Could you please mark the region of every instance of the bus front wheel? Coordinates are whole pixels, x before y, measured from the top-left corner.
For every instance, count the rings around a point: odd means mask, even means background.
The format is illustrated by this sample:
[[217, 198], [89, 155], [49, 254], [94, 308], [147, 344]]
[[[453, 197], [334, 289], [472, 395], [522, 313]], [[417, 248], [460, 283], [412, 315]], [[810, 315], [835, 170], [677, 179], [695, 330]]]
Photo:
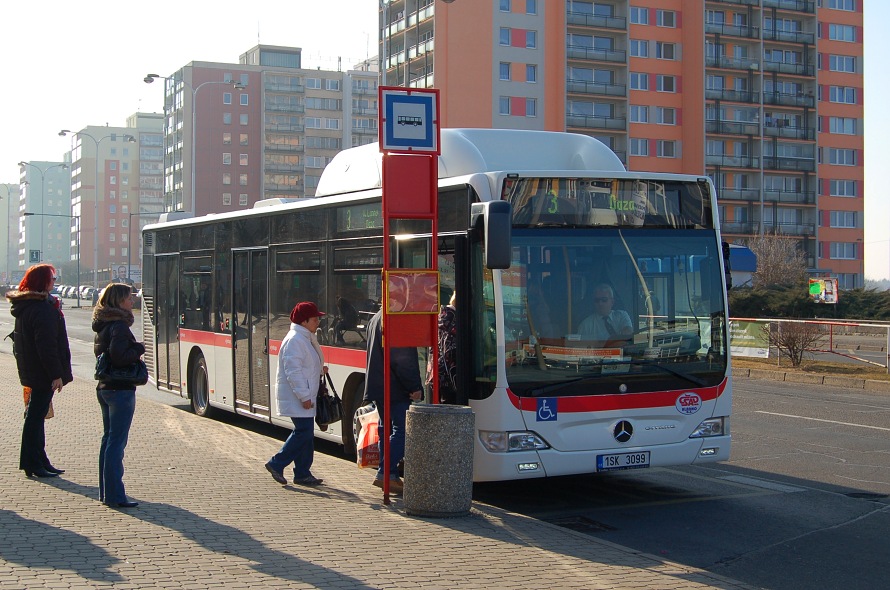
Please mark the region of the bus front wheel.
[[199, 356], [192, 368], [191, 377], [189, 380], [191, 406], [195, 414], [202, 417], [209, 417], [213, 414], [213, 409], [209, 402], [209, 385], [207, 365], [203, 356]]

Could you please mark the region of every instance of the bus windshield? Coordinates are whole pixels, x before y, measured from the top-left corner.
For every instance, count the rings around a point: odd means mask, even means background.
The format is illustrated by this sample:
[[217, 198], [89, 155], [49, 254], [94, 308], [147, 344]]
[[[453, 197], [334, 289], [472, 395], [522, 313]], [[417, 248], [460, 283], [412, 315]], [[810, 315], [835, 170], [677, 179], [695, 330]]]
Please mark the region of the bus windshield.
[[719, 248], [715, 232], [699, 230], [617, 229], [586, 230], [546, 229], [514, 230], [512, 267], [502, 272], [505, 323], [506, 373], [511, 391], [520, 396], [561, 396], [636, 392], [710, 386], [722, 382], [726, 367], [725, 314]]

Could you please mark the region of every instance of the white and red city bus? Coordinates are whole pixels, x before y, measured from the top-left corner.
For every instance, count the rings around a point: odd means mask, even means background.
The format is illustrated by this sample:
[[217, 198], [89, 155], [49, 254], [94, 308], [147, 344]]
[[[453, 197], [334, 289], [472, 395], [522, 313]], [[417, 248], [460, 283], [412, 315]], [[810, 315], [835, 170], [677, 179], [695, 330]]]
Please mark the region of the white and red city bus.
[[[393, 226], [396, 244], [388, 254], [402, 267], [427, 267], [435, 243], [444, 301], [457, 291], [459, 396], [475, 413], [474, 479], [478, 481], [518, 479], [726, 460], [730, 450], [731, 381], [723, 259], [714, 189], [707, 177], [627, 172], [615, 155], [597, 139], [575, 134], [508, 130], [444, 129], [439, 160], [439, 235], [432, 241], [428, 222], [407, 219]], [[292, 422], [275, 415], [273, 397], [278, 347], [289, 327], [289, 314], [296, 301], [312, 300], [328, 313], [318, 335], [348, 415], [361, 404], [365, 366], [366, 322], [379, 307], [384, 253], [381, 216], [381, 154], [371, 145], [342, 151], [325, 169], [315, 198], [260, 203], [251, 210], [165, 221], [144, 228], [143, 322], [150, 370], [155, 386], [188, 397], [195, 412], [205, 416], [222, 409], [288, 427]], [[596, 341], [580, 327], [601, 300], [605, 284], [614, 296], [615, 313], [628, 318], [633, 333]], [[510, 223], [508, 235], [486, 235], [488, 202], [509, 202]], [[342, 442], [348, 452], [355, 448], [349, 419], [317, 436]], [[485, 268], [486, 253], [508, 247], [511, 262], [508, 269]]]

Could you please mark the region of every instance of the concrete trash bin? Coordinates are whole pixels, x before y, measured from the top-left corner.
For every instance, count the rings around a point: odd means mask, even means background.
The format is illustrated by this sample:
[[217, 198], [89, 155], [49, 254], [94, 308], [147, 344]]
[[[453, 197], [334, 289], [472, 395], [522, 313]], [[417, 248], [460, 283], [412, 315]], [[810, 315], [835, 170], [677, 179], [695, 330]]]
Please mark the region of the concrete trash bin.
[[436, 517], [449, 517], [465, 515], [470, 511], [472, 500], [474, 413], [469, 406], [413, 404], [407, 413], [404, 485], [404, 499], [406, 512], [410, 515]]

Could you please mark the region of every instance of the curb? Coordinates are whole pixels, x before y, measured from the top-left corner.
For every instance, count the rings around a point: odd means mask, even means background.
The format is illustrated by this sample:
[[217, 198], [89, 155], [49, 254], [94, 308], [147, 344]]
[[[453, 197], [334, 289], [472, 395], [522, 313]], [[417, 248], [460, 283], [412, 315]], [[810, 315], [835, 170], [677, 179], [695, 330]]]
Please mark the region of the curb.
[[758, 369], [733, 368], [731, 373], [734, 378], [810, 384], [826, 385], [830, 386], [890, 393], [890, 381], [875, 380], [828, 375]]

